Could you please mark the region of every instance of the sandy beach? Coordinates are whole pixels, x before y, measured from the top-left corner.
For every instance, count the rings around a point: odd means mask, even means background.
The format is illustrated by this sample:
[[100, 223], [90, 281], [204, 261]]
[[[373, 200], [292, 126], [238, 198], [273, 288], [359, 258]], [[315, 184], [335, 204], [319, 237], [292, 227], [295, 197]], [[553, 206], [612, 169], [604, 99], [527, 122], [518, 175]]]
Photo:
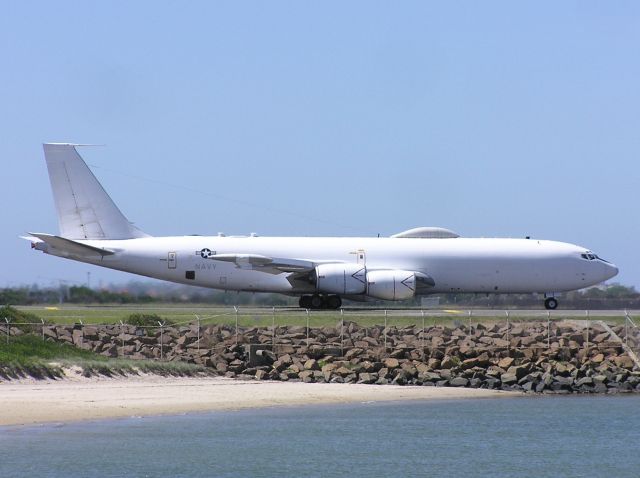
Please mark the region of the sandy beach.
[[422, 387], [409, 386], [305, 383], [299, 382], [247, 381], [222, 378], [169, 378], [150, 375], [118, 378], [79, 378], [64, 380], [25, 380], [0, 383], [0, 425], [14, 425], [170, 414], [193, 412], [313, 404], [330, 404], [359, 402], [507, 397], [522, 395], [518, 393], [479, 389]]

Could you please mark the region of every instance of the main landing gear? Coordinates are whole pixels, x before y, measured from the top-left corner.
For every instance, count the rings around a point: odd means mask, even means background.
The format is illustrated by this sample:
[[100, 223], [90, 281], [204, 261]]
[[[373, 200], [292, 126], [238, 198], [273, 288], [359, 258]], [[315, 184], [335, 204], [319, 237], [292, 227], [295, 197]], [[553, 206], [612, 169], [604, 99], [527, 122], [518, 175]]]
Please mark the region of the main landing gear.
[[549, 297], [545, 299], [544, 304], [546, 309], [549, 310], [555, 310], [558, 306], [558, 300], [554, 297]]
[[330, 295], [322, 296], [318, 294], [314, 294], [312, 295], [304, 295], [300, 297], [299, 304], [300, 308], [311, 309], [339, 309], [342, 304], [341, 298], [337, 295]]

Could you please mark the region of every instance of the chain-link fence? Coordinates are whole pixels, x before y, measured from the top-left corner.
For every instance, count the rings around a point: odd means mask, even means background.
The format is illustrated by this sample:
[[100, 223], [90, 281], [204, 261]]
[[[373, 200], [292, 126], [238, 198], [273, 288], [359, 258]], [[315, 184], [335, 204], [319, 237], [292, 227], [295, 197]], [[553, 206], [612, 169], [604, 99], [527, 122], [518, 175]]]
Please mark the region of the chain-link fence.
[[223, 351], [228, 346], [253, 344], [288, 351], [311, 347], [328, 349], [343, 356], [351, 349], [377, 350], [382, 356], [398, 349], [409, 351], [446, 350], [452, 347], [477, 350], [500, 349], [512, 350], [577, 349], [603, 349], [625, 345], [637, 352], [640, 342], [640, 330], [631, 315], [625, 311], [604, 317], [587, 311], [500, 311], [491, 315], [479, 310], [458, 311], [407, 309], [346, 309], [334, 311], [264, 308], [242, 309], [236, 307], [207, 315], [195, 315], [192, 320], [171, 323], [159, 321], [154, 325], [104, 324], [86, 324], [81, 321], [71, 326], [31, 322], [13, 322], [8, 318], [3, 319], [5, 342], [25, 333], [38, 334], [45, 340], [67, 343], [111, 357], [146, 358], [169, 360], [181, 359], [198, 362], [203, 353]]

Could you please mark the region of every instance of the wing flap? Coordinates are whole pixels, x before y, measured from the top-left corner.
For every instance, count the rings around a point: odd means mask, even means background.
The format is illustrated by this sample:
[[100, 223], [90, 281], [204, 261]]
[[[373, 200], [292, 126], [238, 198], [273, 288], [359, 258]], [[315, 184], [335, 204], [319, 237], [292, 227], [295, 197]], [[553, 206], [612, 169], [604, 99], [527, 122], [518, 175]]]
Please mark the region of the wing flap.
[[267, 256], [255, 254], [216, 254], [207, 259], [235, 263], [237, 267], [249, 269], [265, 269], [264, 272], [276, 273], [289, 272], [305, 272], [313, 270], [315, 264], [311, 261], [295, 259], [281, 258], [272, 258]]

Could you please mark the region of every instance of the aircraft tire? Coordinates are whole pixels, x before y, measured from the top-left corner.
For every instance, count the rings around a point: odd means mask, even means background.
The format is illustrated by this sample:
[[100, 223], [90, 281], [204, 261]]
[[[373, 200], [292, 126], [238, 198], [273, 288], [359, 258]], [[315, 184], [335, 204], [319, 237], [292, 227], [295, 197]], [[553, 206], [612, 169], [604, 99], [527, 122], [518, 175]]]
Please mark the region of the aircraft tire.
[[310, 297], [310, 308], [315, 309], [319, 309], [323, 308], [325, 302], [321, 296], [317, 294], [315, 294]]
[[328, 310], [329, 309], [338, 309], [342, 306], [342, 302], [341, 298], [337, 295], [330, 295], [329, 297], [328, 295], [326, 302]]
[[558, 300], [553, 297], [548, 297], [550, 298], [545, 299], [544, 306], [545, 304], [545, 309], [550, 310], [555, 310], [558, 306]]
[[311, 296], [309, 295], [304, 295], [300, 297], [299, 302], [299, 307], [306, 309], [312, 308], [311, 307]]

